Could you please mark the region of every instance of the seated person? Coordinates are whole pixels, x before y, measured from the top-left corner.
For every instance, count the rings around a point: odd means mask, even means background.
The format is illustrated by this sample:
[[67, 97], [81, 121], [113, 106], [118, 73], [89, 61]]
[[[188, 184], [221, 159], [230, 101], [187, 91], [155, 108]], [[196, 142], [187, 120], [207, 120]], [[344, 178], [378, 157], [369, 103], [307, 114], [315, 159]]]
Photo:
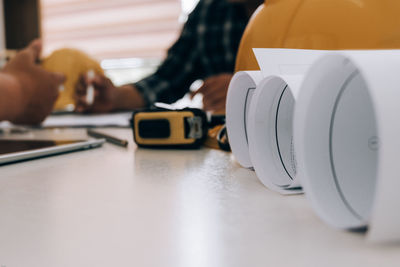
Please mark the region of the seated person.
[[64, 82], [65, 78], [62, 74], [53, 73], [46, 71], [36, 64], [39, 58], [42, 45], [40, 40], [35, 40], [26, 48], [18, 53], [0, 72], [0, 121], [7, 120], [17, 124], [37, 124], [43, 121], [46, 116], [51, 112], [55, 101], [57, 99], [59, 86]]
[[[169, 50], [166, 58], [154, 74], [134, 84], [117, 87], [106, 77], [98, 75], [91, 79], [82, 75], [76, 87], [76, 111], [81, 112], [107, 112], [115, 110], [121, 110], [141, 108], [149, 106], [155, 102], [173, 103], [185, 95], [188, 91], [191, 84], [198, 79], [204, 80], [204, 85], [195, 93], [203, 93], [204, 110], [224, 112], [227, 89], [234, 70], [235, 58], [240, 40], [249, 18], [254, 11], [263, 0], [201, 0], [189, 17], [177, 41]], [[96, 90], [94, 104], [89, 106], [85, 101], [86, 89], [89, 83], [93, 84]]]

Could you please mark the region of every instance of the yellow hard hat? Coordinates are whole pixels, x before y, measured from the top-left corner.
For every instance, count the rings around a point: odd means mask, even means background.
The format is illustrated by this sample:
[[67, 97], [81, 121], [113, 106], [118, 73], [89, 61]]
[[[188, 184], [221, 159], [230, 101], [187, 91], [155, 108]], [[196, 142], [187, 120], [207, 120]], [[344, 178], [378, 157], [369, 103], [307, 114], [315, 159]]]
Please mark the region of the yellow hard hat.
[[259, 68], [251, 48], [284, 48], [329, 50], [344, 49], [387, 49], [400, 48], [400, 1], [384, 0], [265, 0], [264, 4], [259, 7], [250, 20], [243, 35], [239, 48], [236, 63], [235, 71], [246, 70], [258, 70]]
[[66, 80], [64, 84], [64, 91], [60, 92], [60, 94], [54, 106], [54, 110], [63, 110], [69, 106], [75, 104], [74, 97], [75, 91], [75, 87], [80, 75], [87, 73], [89, 70], [93, 70], [94, 72], [99, 74], [103, 74], [103, 71], [99, 63], [88, 55], [81, 51], [76, 49], [65, 48], [54, 51], [50, 56], [42, 60], [42, 66], [45, 70], [62, 73], [66, 76]]

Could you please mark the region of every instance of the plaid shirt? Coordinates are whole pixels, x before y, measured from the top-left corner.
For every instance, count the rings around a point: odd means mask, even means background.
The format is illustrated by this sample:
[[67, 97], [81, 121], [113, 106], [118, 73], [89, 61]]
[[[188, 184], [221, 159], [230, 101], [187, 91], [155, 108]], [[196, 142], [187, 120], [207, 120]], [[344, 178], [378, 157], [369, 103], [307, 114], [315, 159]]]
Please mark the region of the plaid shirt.
[[154, 74], [134, 84], [142, 94], [144, 98], [149, 105], [157, 101], [161, 102], [170, 103], [174, 102], [182, 97], [188, 91], [190, 86], [195, 80], [202, 79], [221, 73], [233, 73], [234, 69], [236, 55], [240, 40], [248, 21], [244, 6], [240, 4], [229, 3], [224, 0], [200, 0], [199, 4], [189, 16], [187, 21], [184, 26], [179, 38], [175, 43], [168, 51], [166, 58]]

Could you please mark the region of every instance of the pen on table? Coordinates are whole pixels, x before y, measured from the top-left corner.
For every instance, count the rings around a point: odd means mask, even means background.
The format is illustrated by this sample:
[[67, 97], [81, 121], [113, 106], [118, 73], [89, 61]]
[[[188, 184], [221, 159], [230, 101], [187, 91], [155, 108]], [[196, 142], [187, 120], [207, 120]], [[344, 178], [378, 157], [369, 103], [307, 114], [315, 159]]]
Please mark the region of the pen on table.
[[[93, 84], [89, 84], [87, 87], [86, 96], [86, 102], [90, 107], [94, 102], [94, 88]], [[93, 70], [89, 70], [87, 73], [87, 78], [91, 80], [95, 78], [95, 72]]]
[[111, 136], [110, 135], [98, 132], [91, 129], [87, 129], [87, 134], [92, 137], [97, 138], [104, 138], [107, 142], [123, 147], [127, 147], [128, 145], [128, 141]]

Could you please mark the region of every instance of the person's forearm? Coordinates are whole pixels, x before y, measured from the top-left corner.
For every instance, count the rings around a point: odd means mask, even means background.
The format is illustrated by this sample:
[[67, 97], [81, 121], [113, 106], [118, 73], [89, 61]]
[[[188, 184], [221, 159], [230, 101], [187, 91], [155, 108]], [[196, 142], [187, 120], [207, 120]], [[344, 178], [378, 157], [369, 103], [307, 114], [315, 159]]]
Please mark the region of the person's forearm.
[[4, 73], [0, 72], [0, 121], [7, 120], [11, 121], [15, 119], [21, 111], [23, 107], [23, 102], [22, 104], [23, 97], [21, 94], [20, 85], [16, 79], [11, 75]]
[[143, 97], [139, 91], [138, 92], [137, 88], [132, 85], [123, 85], [125, 86], [118, 87], [117, 90], [114, 102], [113, 110], [131, 110], [145, 107], [146, 103]]

